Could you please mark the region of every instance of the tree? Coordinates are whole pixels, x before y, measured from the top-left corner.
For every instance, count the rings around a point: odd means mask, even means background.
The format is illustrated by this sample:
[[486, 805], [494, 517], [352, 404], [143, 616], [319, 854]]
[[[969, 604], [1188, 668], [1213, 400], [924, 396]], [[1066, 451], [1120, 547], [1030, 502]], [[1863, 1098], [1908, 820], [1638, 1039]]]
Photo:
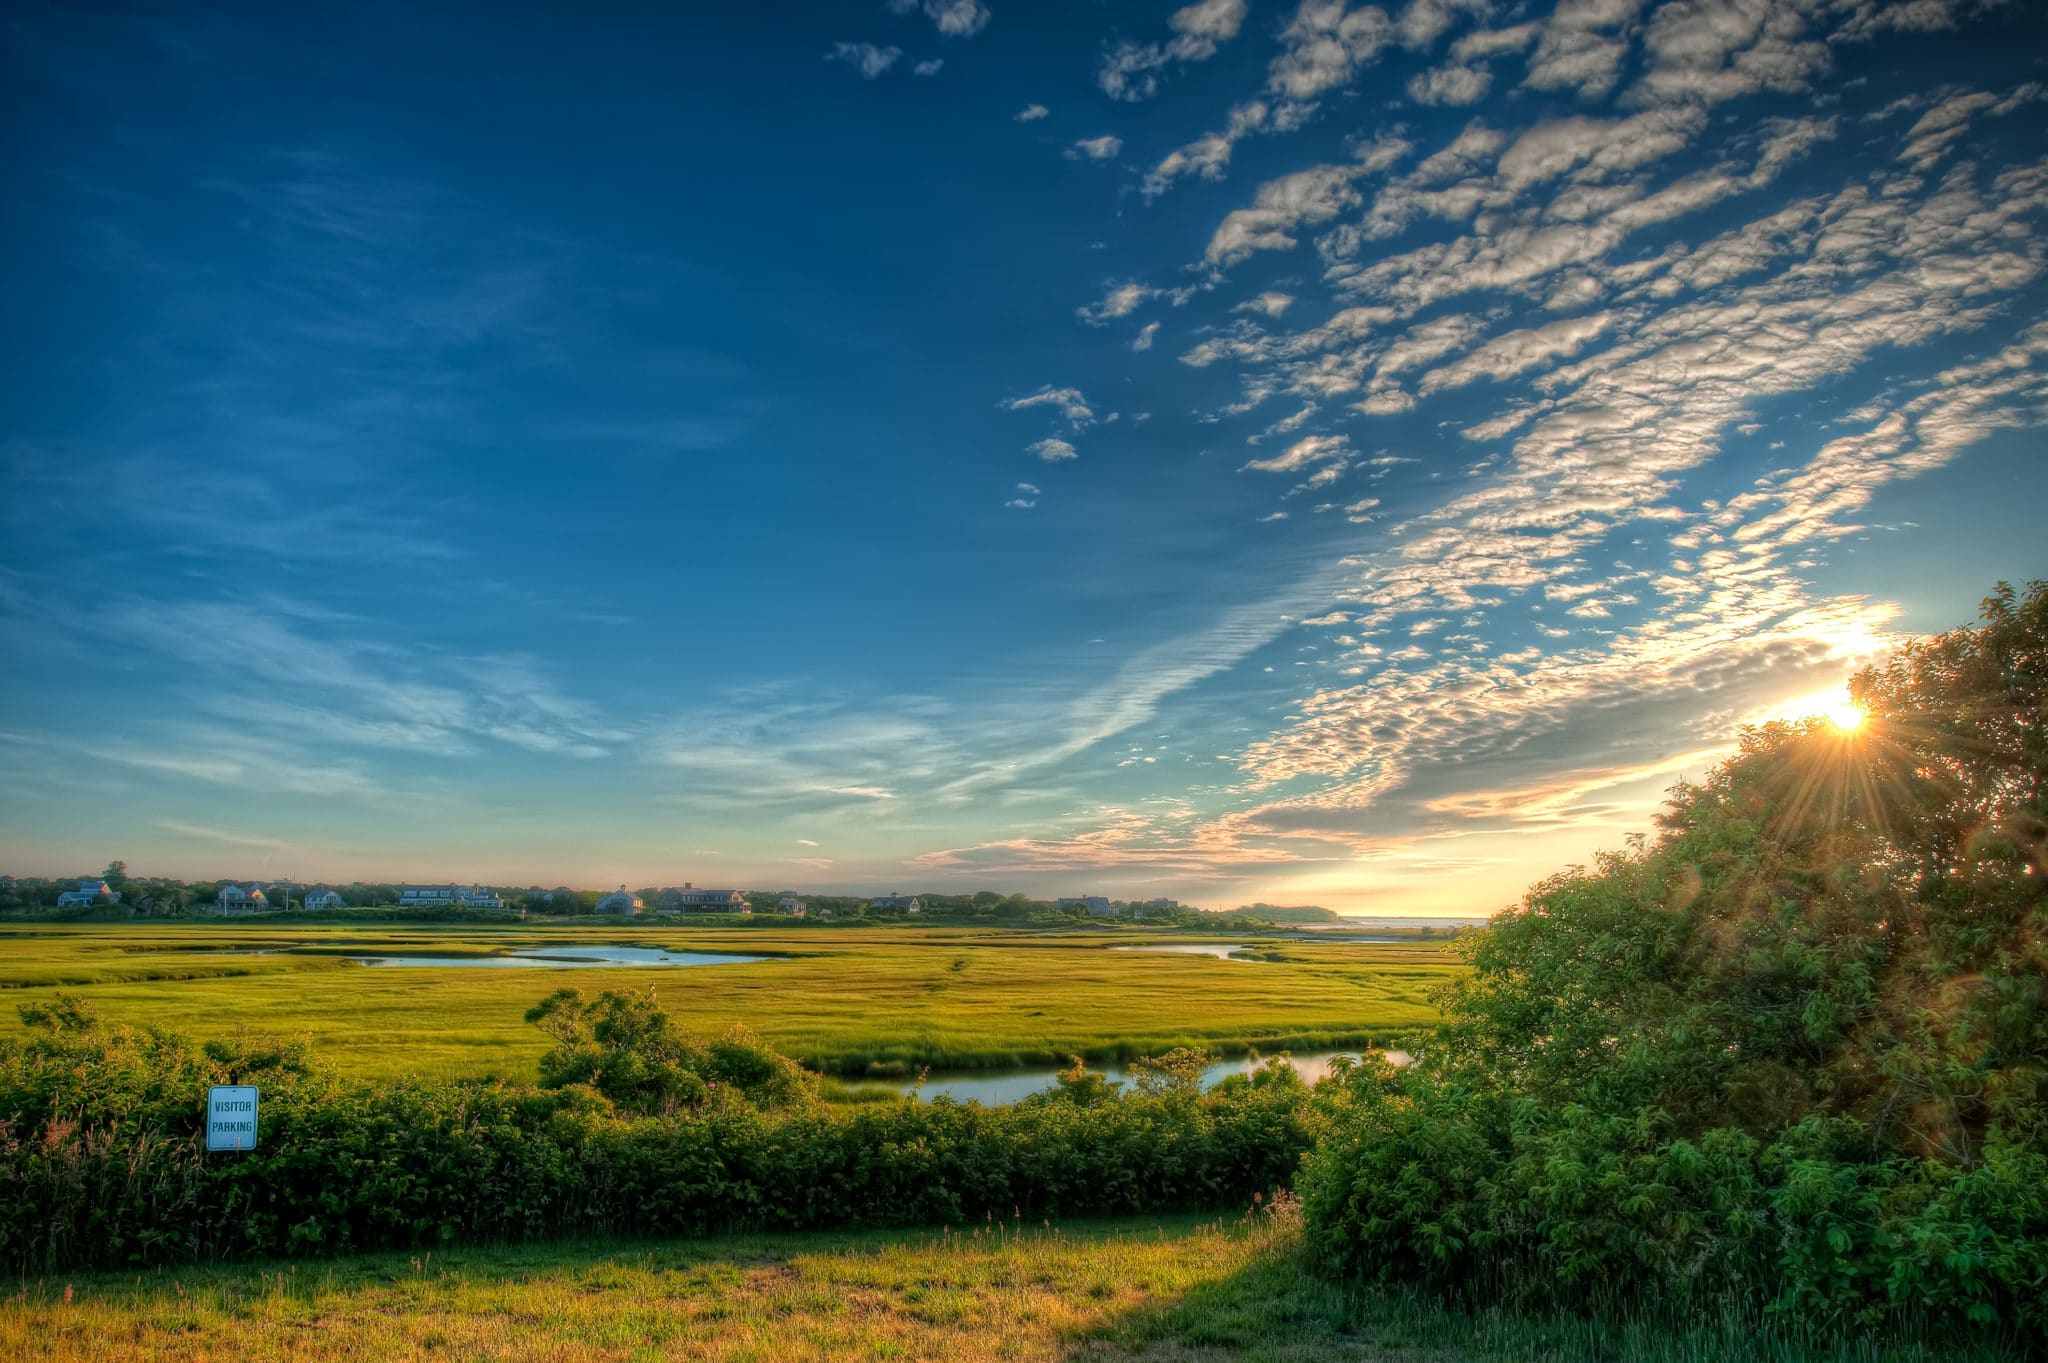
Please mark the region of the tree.
[[1301, 1184], [1311, 1226], [1338, 1261], [1383, 1274], [1476, 1274], [1537, 1289], [1614, 1290], [1633, 1281], [1671, 1292], [1783, 1281], [1786, 1302], [1861, 1313], [1926, 1305], [2048, 1324], [2034, 1293], [2048, 1255], [2048, 731], [2048, 582], [2020, 594], [2001, 585], [1976, 625], [1906, 645], [1849, 684], [1866, 718], [1850, 729], [1822, 719], [1745, 731], [1737, 753], [1698, 784], [1678, 786], [1656, 834], [1543, 882], [1464, 945], [1474, 970], [1444, 996], [1444, 1019], [1412, 1072], [1356, 1074], [1342, 1132], [1315, 1157]]

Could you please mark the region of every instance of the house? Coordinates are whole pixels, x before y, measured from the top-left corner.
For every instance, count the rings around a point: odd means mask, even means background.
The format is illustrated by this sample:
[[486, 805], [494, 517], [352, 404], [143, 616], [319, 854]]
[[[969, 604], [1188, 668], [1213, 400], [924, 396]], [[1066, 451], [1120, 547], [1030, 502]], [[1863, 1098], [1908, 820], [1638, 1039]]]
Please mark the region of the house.
[[106, 881], [96, 878], [86, 878], [79, 880], [77, 890], [62, 893], [57, 900], [57, 907], [119, 903], [120, 893], [112, 891]]
[[807, 908], [801, 899], [792, 894], [783, 894], [778, 900], [777, 907], [779, 912], [797, 917], [804, 917], [807, 912]]
[[1056, 907], [1063, 909], [1072, 908], [1082, 908], [1092, 917], [1117, 916], [1118, 911], [1107, 897], [1092, 896], [1065, 897], [1056, 901]]
[[683, 887], [663, 889], [658, 906], [665, 911], [751, 913], [751, 906], [743, 894], [736, 890], [697, 889], [687, 882]]
[[315, 910], [336, 909], [345, 907], [345, 902], [339, 893], [330, 887], [322, 885], [315, 887], [303, 896], [301, 907], [307, 910]]
[[421, 886], [407, 885], [401, 887], [399, 903], [403, 907], [444, 907], [454, 905], [487, 908], [502, 908], [504, 902], [495, 892], [481, 886], [439, 885]]
[[219, 887], [215, 904], [215, 912], [223, 915], [244, 915], [267, 910], [269, 906], [267, 895], [259, 885], [253, 884], [246, 887], [229, 881]]
[[879, 896], [870, 900], [869, 908], [873, 910], [900, 911], [913, 915], [921, 913], [922, 904], [916, 896], [904, 896], [899, 893], [893, 893], [888, 896]]
[[617, 891], [606, 895], [597, 900], [594, 912], [601, 914], [634, 915], [642, 912], [644, 906], [640, 897], [629, 892], [623, 884]]

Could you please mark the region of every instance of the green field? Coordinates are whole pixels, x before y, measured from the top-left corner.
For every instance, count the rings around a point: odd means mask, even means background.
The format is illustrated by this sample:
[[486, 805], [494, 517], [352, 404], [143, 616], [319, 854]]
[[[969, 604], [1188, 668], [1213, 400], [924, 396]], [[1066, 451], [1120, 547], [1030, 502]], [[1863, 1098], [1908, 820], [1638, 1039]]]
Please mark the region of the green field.
[[[656, 988], [662, 1007], [699, 1032], [745, 1022], [776, 1048], [828, 1073], [891, 1075], [1059, 1062], [1076, 1053], [1099, 1061], [1191, 1044], [1228, 1052], [1326, 1049], [1386, 1040], [1433, 1019], [1432, 991], [1463, 968], [1440, 942], [1350, 944], [1263, 938], [1255, 962], [1108, 949], [1176, 939], [1163, 935], [930, 928], [844, 929], [737, 929], [678, 924], [369, 926], [144, 923], [0, 928], [0, 1001], [27, 1002], [63, 990], [88, 996], [110, 1021], [147, 1024], [199, 1038], [269, 1035], [304, 1039], [341, 1072], [366, 1078], [531, 1077], [547, 1040], [522, 1019], [531, 1004], [565, 984], [589, 991]], [[756, 964], [587, 970], [363, 967], [345, 953], [484, 954], [547, 944], [577, 943], [774, 954], [785, 958]], [[0, 1035], [18, 1028], [14, 1007], [0, 1008]]]
[[1399, 1292], [1361, 1292], [1310, 1272], [1296, 1231], [1284, 1215], [1200, 1221], [1190, 1218], [1023, 1228], [998, 1224], [947, 1232], [718, 1238], [698, 1241], [558, 1245], [84, 1276], [22, 1283], [0, 1303], [0, 1356], [51, 1360], [492, 1359], [595, 1363], [599, 1360], [1031, 1360], [1298, 1363], [1819, 1363], [1960, 1363], [2022, 1356], [2018, 1345], [1926, 1350], [1908, 1344], [1813, 1346], [1742, 1320], [1686, 1323], [1528, 1318], [1492, 1309], [1470, 1314]]

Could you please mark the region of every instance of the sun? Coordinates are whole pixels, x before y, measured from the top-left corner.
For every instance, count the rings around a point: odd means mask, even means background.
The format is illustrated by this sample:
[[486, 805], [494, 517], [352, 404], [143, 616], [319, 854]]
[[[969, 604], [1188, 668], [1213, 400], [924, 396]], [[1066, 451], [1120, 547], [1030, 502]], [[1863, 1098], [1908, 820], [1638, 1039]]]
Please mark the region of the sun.
[[1866, 720], [1866, 714], [1862, 708], [1852, 703], [1845, 703], [1828, 708], [1826, 712], [1827, 720], [1838, 730], [1845, 733], [1853, 732], [1861, 728]]

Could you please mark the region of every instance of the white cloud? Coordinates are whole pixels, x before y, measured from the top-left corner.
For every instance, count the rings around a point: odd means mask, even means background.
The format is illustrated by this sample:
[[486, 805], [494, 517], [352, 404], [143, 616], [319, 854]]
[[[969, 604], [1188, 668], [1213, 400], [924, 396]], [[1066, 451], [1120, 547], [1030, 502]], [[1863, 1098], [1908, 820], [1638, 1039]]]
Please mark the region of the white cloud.
[[1489, 91], [1492, 79], [1491, 72], [1485, 68], [1460, 65], [1451, 65], [1420, 73], [1411, 79], [1407, 88], [1411, 99], [1426, 105], [1468, 105], [1479, 102]]
[[1143, 327], [1138, 334], [1130, 343], [1130, 347], [1133, 351], [1142, 353], [1151, 349], [1160, 326], [1160, 322], [1154, 321]]
[[1031, 123], [1042, 119], [1048, 116], [1049, 110], [1043, 105], [1034, 103], [1028, 105], [1023, 109], [1013, 116], [1013, 121], [1020, 123]]
[[1096, 161], [1103, 161], [1115, 157], [1122, 148], [1122, 139], [1113, 135], [1103, 135], [1094, 138], [1078, 139], [1063, 153], [1070, 160], [1086, 159]]
[[1175, 36], [1165, 43], [1120, 42], [1105, 54], [1098, 72], [1098, 86], [1112, 98], [1137, 103], [1157, 93], [1159, 72], [1170, 65], [1206, 61], [1215, 54], [1219, 46], [1237, 36], [1246, 13], [1245, 0], [1201, 0], [1174, 13], [1167, 21]]
[[1000, 404], [1005, 410], [1016, 411], [1045, 406], [1057, 409], [1075, 430], [1083, 430], [1094, 423], [1095, 416], [1084, 394], [1075, 387], [1056, 388], [1046, 385], [1033, 394], [1006, 400]]
[[1348, 84], [1356, 68], [1371, 61], [1395, 39], [1394, 23], [1383, 10], [1371, 4], [1349, 9], [1343, 0], [1304, 0], [1282, 35], [1283, 53], [1274, 59], [1269, 72], [1269, 87], [1293, 99], [1308, 100]]
[[1193, 174], [1204, 180], [1220, 180], [1231, 158], [1236, 143], [1251, 133], [1268, 126], [1270, 109], [1263, 101], [1253, 100], [1232, 107], [1223, 130], [1208, 133], [1164, 157], [1146, 176], [1140, 190], [1148, 200], [1166, 191], [1177, 180]]
[[1066, 440], [1056, 437], [1047, 437], [1027, 447], [1028, 452], [1047, 462], [1054, 462], [1077, 459], [1078, 455], [1074, 446]]
[[939, 74], [944, 65], [943, 59], [934, 58], [917, 62], [913, 68], [913, 75], [920, 77], [931, 77]]
[[1281, 453], [1266, 459], [1249, 461], [1242, 466], [1243, 470], [1270, 472], [1294, 472], [1318, 463], [1348, 457], [1347, 437], [1341, 435], [1317, 435], [1303, 438]]
[[1271, 319], [1278, 319], [1295, 300], [1293, 296], [1275, 291], [1265, 291], [1253, 298], [1235, 305], [1233, 311], [1256, 312]]
[[1355, 167], [1326, 165], [1288, 175], [1261, 185], [1251, 208], [1235, 210], [1227, 216], [1214, 235], [1205, 254], [1211, 265], [1232, 265], [1258, 251], [1291, 249], [1298, 243], [1290, 233], [1301, 226], [1322, 223], [1361, 201], [1352, 183], [1358, 172]]
[[826, 56], [826, 60], [840, 62], [853, 67], [864, 79], [873, 80], [887, 72], [903, 54], [898, 47], [878, 47], [871, 43], [838, 42]]
[[887, 9], [900, 16], [920, 11], [935, 24], [942, 37], [973, 37], [986, 27], [991, 17], [991, 9], [981, 0], [887, 0]]

